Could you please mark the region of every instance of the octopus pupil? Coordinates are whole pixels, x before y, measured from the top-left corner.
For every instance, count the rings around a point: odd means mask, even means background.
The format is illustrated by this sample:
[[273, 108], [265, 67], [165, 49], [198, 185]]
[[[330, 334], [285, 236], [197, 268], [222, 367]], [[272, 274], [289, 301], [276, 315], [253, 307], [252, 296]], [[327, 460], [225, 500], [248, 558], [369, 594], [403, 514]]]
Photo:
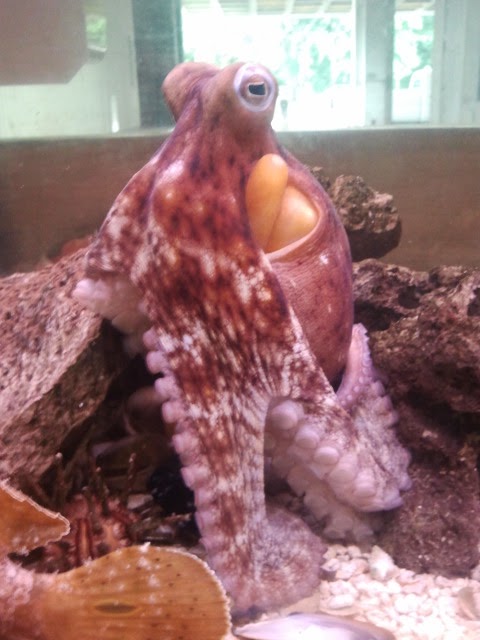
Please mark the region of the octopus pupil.
[[265, 96], [266, 94], [266, 88], [265, 83], [258, 83], [254, 84], [252, 83], [248, 85], [248, 90], [251, 95], [258, 96]]

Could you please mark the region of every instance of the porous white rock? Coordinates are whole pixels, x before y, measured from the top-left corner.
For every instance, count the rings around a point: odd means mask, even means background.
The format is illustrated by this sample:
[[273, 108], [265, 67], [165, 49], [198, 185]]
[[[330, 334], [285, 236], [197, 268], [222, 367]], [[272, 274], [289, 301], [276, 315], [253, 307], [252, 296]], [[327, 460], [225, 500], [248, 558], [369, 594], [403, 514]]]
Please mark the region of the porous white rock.
[[388, 580], [393, 576], [397, 569], [391, 557], [378, 546], [373, 546], [369, 559], [370, 573], [374, 579], [384, 582]]
[[[284, 609], [282, 615], [295, 611], [320, 612], [338, 616], [351, 616], [357, 620], [371, 623], [389, 630], [397, 640], [480, 640], [480, 620], [476, 618], [477, 596], [480, 602], [480, 581], [468, 578], [451, 579], [427, 574], [416, 574], [412, 571], [397, 567], [389, 555], [380, 548], [363, 549], [335, 544], [330, 546], [325, 554], [332, 572], [328, 581], [323, 581], [318, 589], [312, 596]], [[348, 578], [353, 566], [362, 570]]]
[[331, 596], [328, 601], [327, 605], [330, 610], [335, 611], [341, 609], [349, 608], [353, 606], [355, 602], [355, 595], [347, 593], [342, 593], [342, 594]]

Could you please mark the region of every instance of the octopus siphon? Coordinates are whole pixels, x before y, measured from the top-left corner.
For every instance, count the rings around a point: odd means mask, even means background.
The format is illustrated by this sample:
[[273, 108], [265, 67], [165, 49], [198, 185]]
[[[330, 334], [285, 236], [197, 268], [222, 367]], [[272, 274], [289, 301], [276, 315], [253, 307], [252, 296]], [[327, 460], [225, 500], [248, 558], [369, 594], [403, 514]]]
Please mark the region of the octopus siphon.
[[362, 538], [371, 531], [367, 514], [400, 506], [400, 492], [408, 488], [408, 454], [397, 441], [394, 426], [397, 416], [370, 359], [366, 333], [362, 325], [354, 325], [351, 262], [347, 236], [328, 197], [309, 171], [279, 144], [271, 127], [278, 87], [269, 70], [258, 64], [234, 64], [220, 70], [204, 63], [182, 63], [167, 76], [162, 89], [176, 122], [173, 132], [143, 169], [133, 176], [114, 203], [87, 254], [86, 275], [74, 292], [81, 302], [110, 320], [124, 335], [128, 350], [144, 353], [149, 370], [156, 376], [155, 389], [161, 401], [164, 421], [176, 423], [173, 444], [181, 460], [183, 480], [194, 491], [197, 523], [209, 562], [233, 600], [235, 611], [268, 610], [310, 594], [321, 580], [324, 544], [297, 515], [265, 501], [265, 474], [286, 480], [330, 538]]

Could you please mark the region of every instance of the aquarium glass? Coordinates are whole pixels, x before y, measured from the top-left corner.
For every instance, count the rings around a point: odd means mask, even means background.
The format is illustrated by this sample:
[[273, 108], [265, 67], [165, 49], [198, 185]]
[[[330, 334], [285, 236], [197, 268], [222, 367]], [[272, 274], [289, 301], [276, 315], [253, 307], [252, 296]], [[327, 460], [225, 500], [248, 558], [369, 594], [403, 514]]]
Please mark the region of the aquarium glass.
[[182, 61], [200, 61], [222, 67], [238, 60], [265, 64], [277, 78], [279, 92], [273, 124], [281, 143], [307, 166], [322, 166], [332, 183], [340, 175], [359, 176], [380, 193], [391, 194], [402, 221], [402, 241], [387, 259], [421, 270], [439, 264], [480, 265], [480, 182], [479, 178], [480, 120], [480, 0], [0, 0], [0, 273], [31, 269], [60, 254], [65, 243], [87, 237], [99, 226], [114, 199], [132, 175], [142, 167], [171, 132], [175, 122], [163, 98], [161, 86], [169, 72]]
[[1, 4], [0, 15], [0, 139], [4, 139], [145, 133], [153, 128], [169, 128], [173, 123], [162, 101], [160, 87], [168, 71], [181, 60], [201, 60], [221, 66], [237, 60], [261, 61], [275, 73], [279, 84], [279, 99], [274, 121], [276, 130], [302, 131], [385, 126], [478, 126], [480, 122], [480, 4], [475, 0], [332, 0], [328, 1], [284, 0], [99, 0], [45, 0], [41, 3], [20, 0]]

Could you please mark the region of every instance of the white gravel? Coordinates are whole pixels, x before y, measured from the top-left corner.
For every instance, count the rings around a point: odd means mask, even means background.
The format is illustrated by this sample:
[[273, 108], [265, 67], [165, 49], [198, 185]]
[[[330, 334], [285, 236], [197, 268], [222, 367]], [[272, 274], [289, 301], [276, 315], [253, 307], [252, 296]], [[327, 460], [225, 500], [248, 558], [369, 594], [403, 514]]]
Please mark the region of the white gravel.
[[444, 577], [427, 574], [419, 574], [397, 567], [388, 554], [378, 547], [365, 551], [354, 545], [345, 546], [336, 544], [330, 546], [326, 555], [326, 567], [332, 574], [332, 581], [324, 581], [313, 595], [279, 612], [283, 615], [295, 611], [327, 613], [338, 616], [347, 616], [363, 621], [370, 622], [391, 631], [398, 640], [480, 640], [480, 582], [472, 578], [448, 579]]

